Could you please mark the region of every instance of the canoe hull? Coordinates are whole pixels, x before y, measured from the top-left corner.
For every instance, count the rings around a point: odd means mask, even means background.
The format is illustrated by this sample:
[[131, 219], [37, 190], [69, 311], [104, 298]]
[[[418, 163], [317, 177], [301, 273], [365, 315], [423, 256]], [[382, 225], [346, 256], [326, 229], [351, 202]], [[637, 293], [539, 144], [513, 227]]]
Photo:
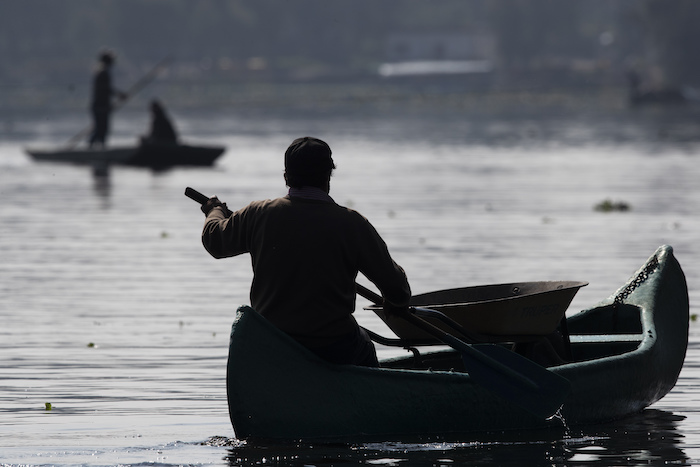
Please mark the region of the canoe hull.
[[182, 144], [152, 143], [144, 142], [138, 146], [122, 147], [116, 147], [99, 150], [87, 149], [63, 150], [35, 150], [29, 148], [26, 152], [37, 162], [56, 162], [95, 166], [120, 165], [158, 169], [164, 169], [180, 166], [197, 166], [204, 167], [211, 166], [224, 152], [226, 148], [217, 146], [195, 146]]
[[152, 168], [165, 168], [177, 166], [212, 166], [217, 159], [224, 153], [226, 148], [214, 146], [193, 146], [181, 144], [169, 144], [147, 143], [141, 145], [133, 156], [125, 162], [127, 165]]
[[[437, 361], [453, 359], [455, 372], [446, 368], [434, 371], [403, 369], [414, 357], [385, 360], [379, 369], [334, 365], [323, 361], [272, 326], [250, 308], [241, 307], [232, 328], [227, 373], [227, 392], [230, 418], [237, 438], [320, 441], [354, 441], [450, 438], [469, 433], [561, 427], [559, 420], [540, 420], [523, 409], [494, 395], [477, 384], [459, 368], [459, 358], [449, 351], [423, 356]], [[688, 331], [688, 304], [685, 278], [669, 247], [661, 247], [652, 258], [656, 265], [649, 277], [619, 301], [620, 291], [609, 299], [568, 319], [571, 333], [585, 335], [612, 333], [639, 336], [638, 340], [608, 344], [573, 345], [574, 362], [550, 368], [570, 380], [572, 389], [564, 404], [562, 412], [568, 425], [595, 423], [623, 417], [639, 411], [661, 398], [674, 386], [684, 360]], [[610, 327], [617, 321], [617, 330]]]

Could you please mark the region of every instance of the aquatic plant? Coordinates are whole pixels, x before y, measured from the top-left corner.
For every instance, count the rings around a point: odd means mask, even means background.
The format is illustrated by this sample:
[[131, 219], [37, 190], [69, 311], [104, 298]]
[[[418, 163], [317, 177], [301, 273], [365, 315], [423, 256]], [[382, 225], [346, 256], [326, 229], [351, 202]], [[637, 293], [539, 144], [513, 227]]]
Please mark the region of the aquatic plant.
[[616, 211], [620, 212], [629, 211], [631, 208], [629, 204], [625, 202], [621, 201], [614, 202], [609, 199], [605, 199], [605, 200], [595, 205], [594, 210], [601, 212], [609, 212]]

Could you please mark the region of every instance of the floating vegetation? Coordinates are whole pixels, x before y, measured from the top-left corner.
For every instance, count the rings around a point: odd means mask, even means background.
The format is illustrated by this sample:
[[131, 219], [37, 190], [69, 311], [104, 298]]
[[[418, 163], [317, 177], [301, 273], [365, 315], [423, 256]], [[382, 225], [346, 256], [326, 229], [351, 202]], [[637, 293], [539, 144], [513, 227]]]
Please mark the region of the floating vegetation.
[[594, 206], [595, 211], [604, 212], [614, 212], [612, 211], [622, 212], [629, 211], [631, 208], [628, 203], [621, 201], [614, 202], [610, 199], [606, 199]]
[[47, 411], [51, 411], [52, 409], [52, 404], [50, 402], [46, 402], [45, 405], [45, 410]]
[[161, 238], [167, 238], [169, 237], [169, 233], [165, 231], [162, 231], [161, 234]]
[[91, 342], [87, 344], [87, 347], [90, 348], [94, 348], [97, 346], [92, 342]]
[[238, 440], [234, 438], [229, 438], [221, 436], [212, 436], [207, 440], [200, 443], [202, 445], [218, 447], [223, 447], [227, 446], [232, 447], [244, 447], [247, 445], [247, 441]]
[[692, 322], [696, 322], [698, 318], [698, 314], [691, 314], [690, 317], [690, 321]]

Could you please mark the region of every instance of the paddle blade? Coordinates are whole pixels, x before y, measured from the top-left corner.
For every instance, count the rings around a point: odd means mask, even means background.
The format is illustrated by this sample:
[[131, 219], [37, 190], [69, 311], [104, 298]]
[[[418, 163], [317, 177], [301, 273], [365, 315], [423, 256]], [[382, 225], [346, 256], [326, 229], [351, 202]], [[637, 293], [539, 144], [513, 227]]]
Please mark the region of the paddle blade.
[[570, 391], [570, 381], [546, 369], [534, 362], [501, 346], [490, 344], [476, 344], [471, 347], [513, 371], [494, 371], [494, 367], [468, 352], [461, 352], [468, 373], [477, 383], [506, 400], [510, 401], [538, 417], [546, 419], [551, 417], [559, 410]]

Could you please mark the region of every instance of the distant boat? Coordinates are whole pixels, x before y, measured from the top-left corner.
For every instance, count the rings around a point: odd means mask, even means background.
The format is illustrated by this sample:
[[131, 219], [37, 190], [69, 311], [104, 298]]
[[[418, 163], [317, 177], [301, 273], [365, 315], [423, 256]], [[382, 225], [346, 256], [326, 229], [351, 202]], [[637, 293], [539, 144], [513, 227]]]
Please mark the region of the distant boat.
[[700, 93], [695, 89], [689, 86], [654, 86], [644, 85], [642, 78], [636, 71], [631, 71], [627, 73], [629, 89], [629, 102], [633, 107], [652, 105], [673, 105], [696, 104], [700, 102]]
[[630, 92], [629, 102], [632, 106], [651, 105], [678, 105], [687, 104], [689, 100], [684, 92], [681, 88], [669, 87], [671, 88], [665, 88], [641, 91], [639, 90], [634, 90]]
[[179, 166], [197, 166], [201, 167], [212, 166], [217, 159], [224, 153], [226, 148], [221, 146], [198, 146], [183, 144], [164, 143], [142, 140], [138, 146], [126, 146], [101, 149], [56, 149], [52, 150], [34, 149], [25, 149], [35, 162], [54, 162], [69, 163], [99, 167], [107, 167], [111, 165], [121, 165], [150, 168], [156, 170], [161, 170]]

